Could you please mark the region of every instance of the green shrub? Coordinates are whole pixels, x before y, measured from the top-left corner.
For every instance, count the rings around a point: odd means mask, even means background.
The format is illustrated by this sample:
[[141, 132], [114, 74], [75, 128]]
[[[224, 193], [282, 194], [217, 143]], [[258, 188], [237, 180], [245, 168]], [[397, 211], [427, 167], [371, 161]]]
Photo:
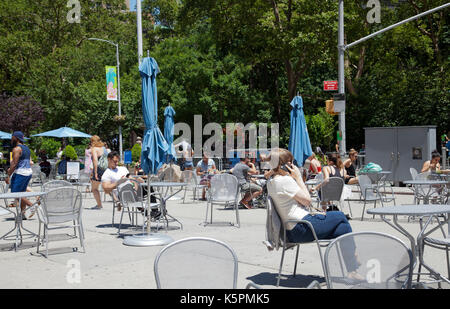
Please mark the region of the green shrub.
[[58, 151], [61, 146], [61, 142], [50, 138], [43, 139], [41, 144], [40, 147], [40, 153], [44, 152], [47, 156], [50, 159], [56, 157], [56, 155]]
[[78, 145], [74, 146], [75, 151], [79, 158], [80, 157], [84, 157], [85, 153], [85, 151], [87, 147], [86, 145]]
[[131, 152], [132, 150], [132, 161], [136, 162], [139, 161], [139, 160], [141, 156], [141, 150], [142, 152], [141, 145], [137, 143], [132, 147]]
[[73, 161], [77, 160], [78, 158], [77, 154], [75, 150], [72, 146], [68, 145], [64, 148], [63, 154], [66, 158], [67, 159]]
[[35, 152], [31, 149], [30, 150], [30, 154], [31, 160], [35, 163], [37, 163], [37, 156]]

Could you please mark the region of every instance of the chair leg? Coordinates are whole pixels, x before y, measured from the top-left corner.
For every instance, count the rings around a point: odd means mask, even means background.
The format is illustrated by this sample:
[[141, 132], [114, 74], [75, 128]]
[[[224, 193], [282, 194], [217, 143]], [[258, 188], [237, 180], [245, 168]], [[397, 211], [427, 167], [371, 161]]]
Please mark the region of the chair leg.
[[78, 227], [80, 236], [79, 239], [80, 237], [80, 243], [83, 250], [83, 253], [86, 253], [86, 250], [84, 246], [84, 241], [82, 236], [80, 235], [83, 235], [82, 228], [82, 227], [79, 221]]
[[450, 249], [447, 245], [446, 250], [447, 265], [448, 271], [448, 277], [450, 280], [450, 262], [449, 249]]
[[240, 227], [239, 210], [237, 209], [239, 208], [239, 204], [236, 200], [234, 204], [235, 204], [236, 217], [237, 227]]
[[279, 270], [278, 275], [277, 282], [276, 286], [279, 287], [279, 285], [281, 277], [282, 267], [284, 259], [285, 250], [286, 250], [284, 246], [283, 248], [282, 254]]
[[48, 238], [48, 229], [44, 224], [44, 232], [46, 244], [46, 252], [45, 257], [48, 258], [48, 241], [49, 243]]
[[40, 239], [41, 227], [41, 223], [39, 222], [38, 232], [37, 247], [37, 251], [35, 252], [39, 253], [40, 243]]
[[[120, 232], [123, 218], [124, 209], [122, 209], [122, 210], [121, 216], [119, 224], [118, 233], [120, 236]], [[128, 212], [129, 210], [127, 206]]]
[[362, 214], [361, 221], [363, 221], [365, 210], [366, 205], [366, 201], [364, 201], [363, 211]]
[[[377, 201], [375, 200], [374, 204], [374, 208], [376, 208], [376, 205]], [[373, 220], [375, 217], [375, 213], [373, 216]]]
[[76, 223], [74, 219], [73, 222], [74, 228], [73, 226], [74, 230], [74, 236], [77, 237], [76, 228]]
[[205, 223], [206, 225], [208, 222], [208, 215], [210, 202], [207, 202], [206, 212]]
[[297, 245], [296, 256], [295, 258], [294, 271], [293, 275], [295, 278], [296, 274], [297, 266], [299, 253], [299, 249], [300, 245]]
[[353, 217], [352, 211], [351, 207], [350, 202], [351, 201], [347, 200], [350, 213], [351, 217]]
[[113, 205], [112, 220], [112, 227], [114, 227], [114, 223], [115, 209], [115, 205]]

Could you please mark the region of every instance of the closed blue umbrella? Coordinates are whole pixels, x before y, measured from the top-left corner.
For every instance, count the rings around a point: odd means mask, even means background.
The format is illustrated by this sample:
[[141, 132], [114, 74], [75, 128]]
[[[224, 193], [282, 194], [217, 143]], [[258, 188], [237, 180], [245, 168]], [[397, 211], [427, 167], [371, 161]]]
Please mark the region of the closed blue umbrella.
[[168, 150], [166, 156], [166, 163], [170, 162], [174, 159], [176, 155], [175, 148], [173, 144], [174, 136], [174, 115], [176, 114], [174, 109], [170, 106], [169, 106], [165, 108], [164, 114], [165, 118], [164, 127], [164, 136], [168, 144]]
[[142, 106], [144, 123], [146, 127], [142, 145], [141, 162], [141, 166], [145, 173], [146, 174], [156, 174], [158, 170], [164, 162], [166, 153], [169, 147], [157, 124], [157, 112], [158, 108], [157, 101], [157, 91], [156, 76], [159, 72], [159, 68], [156, 61], [152, 58], [148, 57], [143, 59], [139, 67], [142, 84]]
[[61, 128], [41, 133], [33, 135], [31, 136], [34, 137], [44, 136], [49, 137], [68, 138], [72, 137], [89, 138], [91, 137], [91, 135], [75, 130], [69, 127], [61, 127]]
[[290, 128], [289, 150], [293, 155], [295, 160], [294, 164], [298, 166], [302, 166], [307, 158], [312, 155], [312, 150], [307, 128], [305, 117], [303, 111], [303, 102], [301, 96], [296, 96], [291, 102], [290, 104], [292, 107], [290, 119], [291, 123]]

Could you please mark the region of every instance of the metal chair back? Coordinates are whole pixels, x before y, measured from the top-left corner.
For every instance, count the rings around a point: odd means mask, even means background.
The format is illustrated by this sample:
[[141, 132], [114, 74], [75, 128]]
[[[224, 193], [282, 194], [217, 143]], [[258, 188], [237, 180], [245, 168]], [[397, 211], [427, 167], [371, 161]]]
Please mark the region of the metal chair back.
[[82, 171], [81, 173], [80, 171], [78, 178], [78, 182], [81, 184], [89, 185], [90, 183], [90, 176], [89, 174]]
[[60, 187], [51, 189], [43, 196], [41, 206], [42, 207], [37, 208], [41, 210], [40, 215], [41, 220], [46, 224], [53, 223], [62, 223], [80, 219], [82, 206], [82, 199], [81, 192], [70, 186], [68, 187]]
[[361, 191], [361, 194], [364, 200], [375, 200], [379, 197], [378, 196], [376, 192], [376, 188], [373, 187], [371, 179], [366, 175], [360, 175], [358, 179]]
[[323, 202], [340, 201], [343, 190], [344, 185], [344, 181], [342, 178], [338, 177], [330, 177], [324, 182], [320, 189], [321, 191], [321, 201]]
[[239, 183], [237, 177], [233, 175], [229, 174], [219, 174], [213, 176], [210, 181], [209, 200], [215, 202], [230, 202], [237, 201], [238, 196], [239, 192]]
[[70, 187], [73, 185], [69, 182], [64, 180], [52, 180], [42, 185], [42, 191], [46, 192], [52, 189], [62, 187]]
[[132, 183], [131, 182], [127, 182], [120, 185], [119, 185], [118, 189], [118, 193], [119, 199], [123, 206], [127, 207], [131, 204], [139, 202], [140, 200], [136, 191]]
[[238, 264], [238, 259], [233, 249], [228, 245], [221, 241], [210, 238], [196, 237], [192, 237], [173, 242], [161, 250], [156, 257], [154, 264], [154, 271], [157, 287], [159, 289], [236, 289], [237, 284]]
[[346, 234], [337, 238], [328, 245], [324, 256], [326, 272], [326, 279], [328, 288], [348, 289], [352, 288], [369, 289], [390, 289], [411, 288], [411, 285], [414, 261], [412, 252], [401, 240], [393, 236], [387, 234], [375, 232], [359, 232]]
[[197, 186], [198, 184], [198, 180], [196, 174], [191, 170], [184, 170], [186, 171], [182, 171], [182, 182], [187, 184], [186, 187], [191, 188], [193, 188]]
[[410, 168], [410, 173], [413, 181], [414, 180], [417, 178], [418, 173], [416, 169], [414, 168]]

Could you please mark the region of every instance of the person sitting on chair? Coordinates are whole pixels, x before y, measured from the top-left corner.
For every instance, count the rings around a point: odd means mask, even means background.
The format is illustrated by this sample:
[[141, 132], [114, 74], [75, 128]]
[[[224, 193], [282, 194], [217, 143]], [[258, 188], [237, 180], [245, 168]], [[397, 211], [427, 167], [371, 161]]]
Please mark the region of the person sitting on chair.
[[[302, 220], [310, 222], [313, 227], [318, 239], [333, 239], [353, 231], [344, 213], [336, 211], [326, 213], [314, 208], [311, 204], [311, 198], [307, 188], [302, 178], [300, 170], [292, 163], [294, 159], [292, 153], [285, 149], [278, 149], [275, 151], [272, 150], [270, 157], [279, 159], [277, 165], [272, 165], [273, 175], [272, 179], [268, 181], [267, 187], [269, 196], [272, 198], [276, 210], [283, 222], [291, 220]], [[295, 243], [310, 242], [315, 240], [311, 230], [304, 223], [286, 223], [286, 235], [288, 242]], [[355, 243], [350, 241], [347, 248], [343, 251], [351, 257], [346, 265], [350, 277], [354, 279], [363, 279], [356, 271], [360, 266], [355, 255]], [[273, 159], [270, 164], [274, 164]]]
[[[206, 153], [204, 153], [203, 156], [202, 160], [199, 161], [196, 168], [196, 172], [197, 176], [201, 176], [202, 177], [200, 183], [202, 185], [206, 185], [210, 188], [210, 180], [215, 173], [217, 172], [214, 160], [210, 159]], [[202, 200], [206, 200], [206, 191], [207, 190], [203, 189], [202, 196]]]
[[[331, 177], [337, 177], [341, 178], [345, 181], [347, 174], [339, 154], [337, 153], [330, 153], [327, 158], [329, 164], [322, 169], [323, 176], [323, 181], [316, 186], [310, 189], [312, 191], [317, 191], [320, 199], [321, 195], [320, 189], [323, 184], [327, 183], [327, 180]], [[326, 210], [329, 203], [322, 203], [323, 210]], [[334, 210], [334, 207], [333, 207], [328, 210]]]
[[431, 172], [436, 172], [440, 171], [440, 161], [441, 157], [439, 152], [436, 151], [438, 150], [434, 150], [431, 154], [431, 160], [424, 162], [421, 172], [422, 173], [430, 171]]
[[43, 160], [39, 163], [40, 169], [44, 174], [45, 172], [46, 177], [48, 178], [50, 174], [51, 170], [51, 166], [50, 162], [47, 161], [47, 157], [48, 156], [44, 155], [40, 158]]
[[355, 164], [357, 159], [358, 153], [355, 149], [351, 149], [349, 152], [349, 159], [348, 159], [344, 161], [344, 165], [347, 175], [345, 178], [345, 184], [353, 185], [358, 183], [358, 176], [357, 178], [356, 173]]
[[66, 156], [64, 155], [62, 155], [61, 160], [58, 164], [58, 166], [57, 170], [59, 175], [66, 175], [67, 171], [67, 163]]
[[[123, 166], [118, 166], [120, 156], [117, 151], [112, 151], [107, 155], [108, 161], [108, 168], [104, 172], [101, 179], [102, 188], [106, 194], [110, 194], [113, 198], [118, 204], [118, 210], [121, 211], [121, 206], [118, 202], [119, 199], [117, 190], [119, 185], [125, 180], [130, 178], [130, 174], [127, 168]], [[136, 176], [135, 180], [141, 183], [145, 181], [141, 178]], [[143, 187], [143, 196], [146, 197], [146, 189], [147, 188]], [[135, 185], [135, 189], [138, 189], [136, 183]]]
[[243, 157], [245, 158], [240, 158], [240, 162], [234, 166], [234, 168], [230, 170], [232, 174], [237, 177], [242, 191], [246, 193], [243, 198], [240, 202], [245, 208], [249, 209], [254, 208], [248, 203], [252, 200], [258, 196], [262, 193], [262, 187], [255, 183], [250, 180], [248, 175], [258, 174], [254, 164], [250, 160], [248, 156]]

